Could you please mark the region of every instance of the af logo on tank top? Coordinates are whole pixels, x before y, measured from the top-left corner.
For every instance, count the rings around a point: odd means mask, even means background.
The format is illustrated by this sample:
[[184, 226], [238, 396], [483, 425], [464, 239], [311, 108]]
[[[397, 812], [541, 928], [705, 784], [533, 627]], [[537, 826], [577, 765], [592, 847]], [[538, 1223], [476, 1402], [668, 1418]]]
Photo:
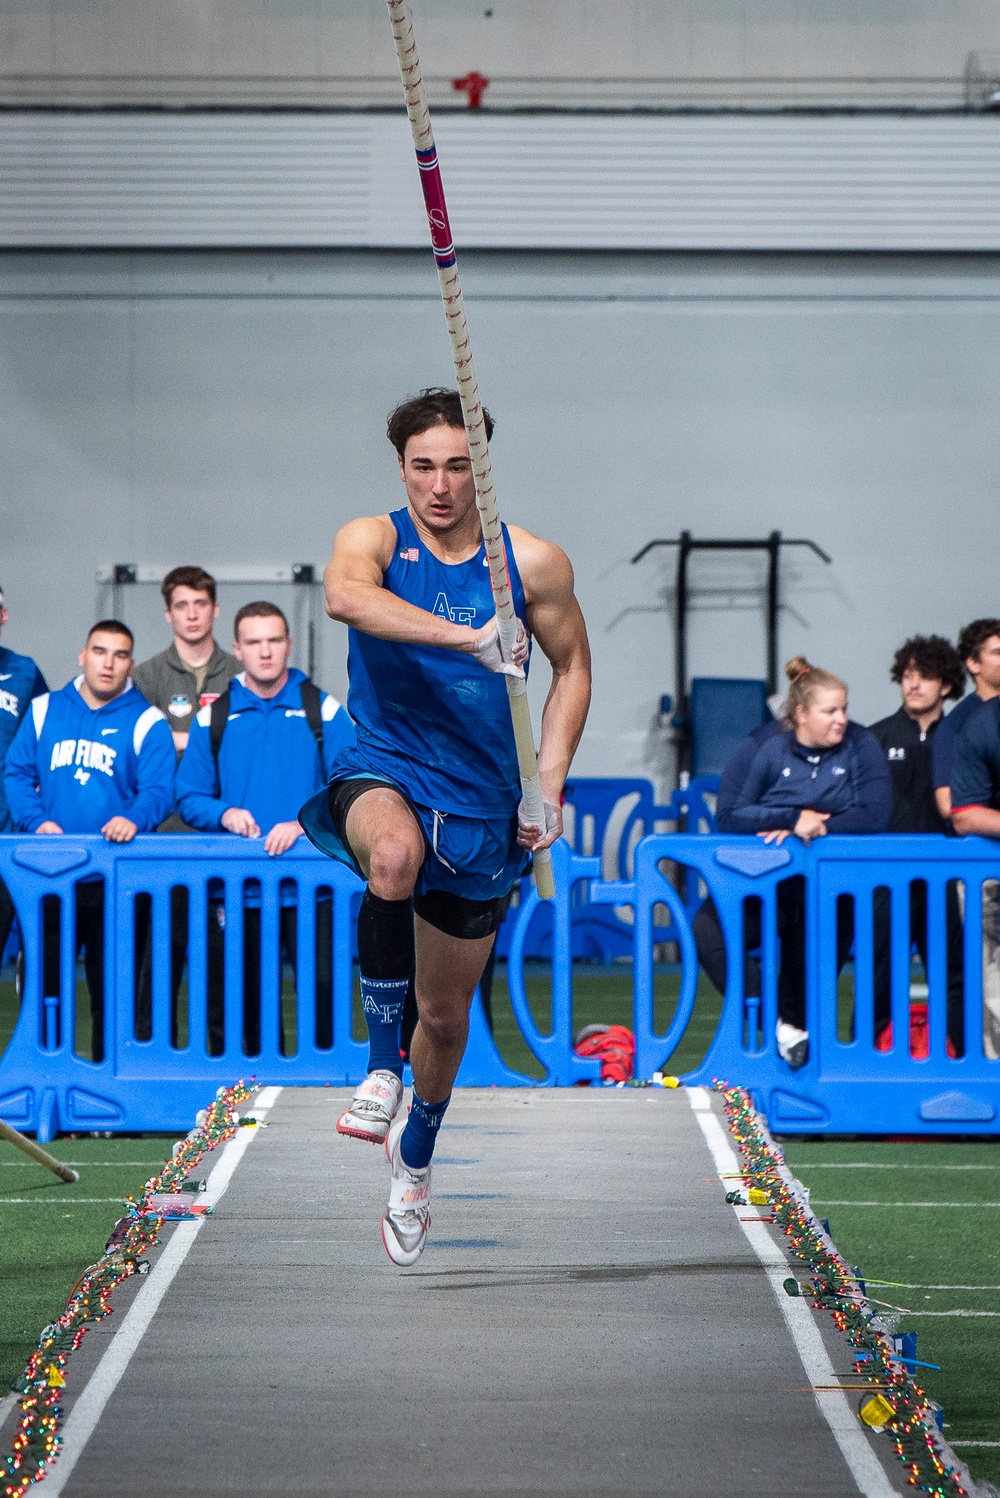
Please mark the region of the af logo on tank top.
[[475, 607], [452, 607], [449, 603], [446, 593], [442, 591], [437, 594], [436, 599], [430, 611], [434, 615], [446, 618], [456, 624], [471, 626], [476, 618], [478, 611]]

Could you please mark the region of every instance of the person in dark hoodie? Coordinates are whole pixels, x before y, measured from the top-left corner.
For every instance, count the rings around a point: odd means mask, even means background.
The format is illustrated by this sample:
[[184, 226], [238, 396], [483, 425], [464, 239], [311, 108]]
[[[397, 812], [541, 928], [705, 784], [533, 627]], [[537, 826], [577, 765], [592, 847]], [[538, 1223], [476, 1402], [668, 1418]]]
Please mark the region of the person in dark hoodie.
[[[153, 831], [172, 809], [176, 755], [163, 713], [149, 705], [132, 683], [133, 638], [130, 630], [117, 620], [103, 620], [93, 626], [79, 657], [81, 674], [59, 691], [35, 697], [7, 754], [4, 775], [5, 792], [16, 831], [39, 834], [98, 834], [110, 842], [127, 843], [139, 833]], [[76, 884], [76, 951], [83, 946], [92, 1020], [92, 1060], [104, 1059], [104, 883], [98, 878]], [[46, 919], [44, 931], [45, 993], [59, 993], [59, 921]]]
[[[902, 704], [895, 713], [871, 725], [871, 731], [882, 745], [892, 782], [892, 809], [888, 829], [889, 833], [942, 834], [951, 831], [938, 806], [932, 765], [937, 734], [942, 724], [945, 701], [961, 699], [965, 686], [965, 671], [961, 654], [943, 636], [917, 636], [908, 639], [895, 653], [890, 676], [900, 687]], [[874, 894], [874, 987], [875, 1049], [886, 1052], [894, 1047], [891, 1011], [891, 897], [888, 889], [880, 886]], [[949, 1055], [960, 1055], [964, 1049], [962, 924], [956, 884], [951, 880], [946, 891], [947, 962], [947, 1045]], [[927, 883], [916, 879], [910, 885], [908, 914], [910, 935], [927, 969]], [[922, 1058], [929, 1054], [928, 1011], [926, 1003], [914, 1003], [910, 1012], [910, 1054]], [[900, 910], [897, 917], [906, 919], [906, 912]]]
[[[830, 833], [872, 833], [886, 830], [891, 812], [891, 782], [881, 747], [869, 730], [848, 720], [846, 684], [839, 678], [819, 668], [809, 668], [792, 680], [784, 705], [784, 729], [760, 739], [752, 755], [742, 754], [743, 784], [716, 814], [720, 833], [754, 834], [775, 845], [794, 835], [807, 842]], [[779, 1055], [795, 1070], [808, 1060], [808, 1033], [805, 1027], [805, 893], [802, 875], [783, 880], [778, 892], [778, 928], [781, 941], [781, 965], [778, 981], [779, 1016], [776, 1033]], [[718, 971], [717, 949], [722, 939], [714, 909], [703, 907], [696, 919], [696, 937], [703, 964], [715, 982]], [[838, 965], [847, 959], [853, 932], [846, 914], [838, 910]], [[758, 944], [760, 930], [747, 932], [747, 946]], [[713, 953], [713, 924], [719, 936]]]

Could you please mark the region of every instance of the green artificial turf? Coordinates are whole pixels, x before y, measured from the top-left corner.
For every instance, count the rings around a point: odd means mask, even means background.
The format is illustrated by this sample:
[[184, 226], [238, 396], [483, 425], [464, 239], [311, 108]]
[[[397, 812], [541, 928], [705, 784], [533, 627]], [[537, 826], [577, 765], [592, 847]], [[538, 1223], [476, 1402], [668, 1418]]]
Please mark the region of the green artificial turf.
[[30, 1160], [13, 1146], [0, 1140], [0, 1396], [5, 1393], [12, 1378], [22, 1370], [43, 1326], [60, 1315], [67, 1297], [83, 1271], [99, 1258], [116, 1221], [123, 1215], [126, 1195], [139, 1195], [146, 1180], [157, 1172], [171, 1152], [174, 1136], [147, 1136], [136, 1138], [61, 1138], [48, 1146], [49, 1152], [78, 1170], [80, 1181], [66, 1185], [44, 1167]]
[[[632, 1028], [633, 1012], [631, 965], [575, 964], [573, 970], [573, 1033], [592, 1023], [620, 1024]], [[506, 1065], [537, 1081], [546, 1075], [518, 1029], [510, 1003], [505, 966], [498, 963], [493, 990], [494, 1038]], [[694, 1012], [682, 1040], [668, 1062], [671, 1071], [680, 1073], [691, 1069], [702, 1061], [718, 1023], [722, 1002], [713, 986], [701, 976]], [[544, 1033], [551, 1027], [551, 983], [547, 964], [526, 964], [525, 983], [529, 1006], [540, 1030]], [[654, 978], [654, 1023], [659, 1034], [667, 1031], [680, 989], [680, 975], [671, 971], [658, 971]]]
[[[1000, 1441], [1000, 1141], [932, 1140], [898, 1142], [835, 1138], [788, 1142], [783, 1146], [789, 1167], [810, 1190], [813, 1211], [829, 1221], [834, 1242], [847, 1261], [858, 1266], [871, 1294], [906, 1309], [897, 1330], [918, 1332], [917, 1358], [942, 1366], [940, 1372], [916, 1368], [917, 1381], [944, 1409], [945, 1433], [976, 1479], [1000, 1484], [1000, 1448], [964, 1446], [963, 1441]], [[907, 1288], [877, 1287], [872, 1280], [900, 1282]], [[989, 1315], [928, 1314], [972, 1311]]]

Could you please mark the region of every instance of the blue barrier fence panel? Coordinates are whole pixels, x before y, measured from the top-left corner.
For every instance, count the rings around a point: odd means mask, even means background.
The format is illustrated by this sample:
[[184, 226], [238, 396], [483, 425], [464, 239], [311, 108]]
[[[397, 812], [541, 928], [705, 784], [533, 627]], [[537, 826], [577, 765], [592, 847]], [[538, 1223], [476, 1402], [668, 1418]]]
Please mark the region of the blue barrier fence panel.
[[[638, 851], [631, 897], [636, 911], [665, 894], [663, 864], [684, 865], [698, 872], [715, 905], [726, 945], [727, 981], [720, 1021], [703, 1063], [684, 1080], [704, 1085], [719, 1077], [749, 1088], [774, 1129], [787, 1132], [1000, 1133], [1000, 1075], [994, 1018], [983, 999], [983, 908], [996, 913], [990, 883], [1000, 872], [1000, 848], [986, 840], [921, 837], [825, 837], [806, 849], [797, 839], [775, 848], [752, 838], [664, 836], [643, 840]], [[805, 926], [805, 1006], [810, 1045], [808, 1063], [794, 1071], [778, 1055], [775, 1040], [783, 939], [786, 945], [798, 897]], [[661, 1063], [668, 1045], [652, 1030], [653, 984], [646, 939], [637, 920], [634, 977], [640, 1076]], [[877, 958], [888, 946], [892, 1035], [889, 1048], [876, 1047]], [[957, 904], [956, 885], [964, 892], [965, 927], [955, 950], [964, 952], [963, 971], [956, 974], [948, 939], [949, 901]], [[926, 939], [927, 1000], [911, 995], [911, 949]], [[756, 951], [746, 952], [744, 917], [747, 900], [759, 902], [760, 938]], [[690, 943], [682, 943], [682, 1009], [687, 1009], [695, 960]], [[959, 988], [958, 1044], [948, 1037], [949, 985]], [[930, 1044], [922, 1055], [918, 1024], [911, 1044], [911, 1019], [926, 1002]], [[629, 900], [628, 883], [601, 888], [595, 883], [591, 899]], [[926, 921], [910, 918], [915, 885], [926, 891]], [[759, 996], [747, 983], [747, 970], [757, 965]], [[877, 902], [887, 897], [884, 919], [876, 919]], [[792, 880], [804, 880], [797, 898]]]
[[[12, 892], [25, 939], [25, 989], [14, 1033], [0, 1061], [0, 1117], [47, 1140], [60, 1130], [152, 1131], [186, 1129], [211, 1090], [238, 1077], [254, 1075], [260, 1082], [308, 1085], [356, 1083], [366, 1072], [367, 1043], [352, 1036], [354, 927], [362, 883], [347, 868], [323, 857], [303, 841], [279, 859], [269, 859], [259, 843], [227, 837], [171, 837], [159, 834], [114, 847], [99, 837], [0, 837], [0, 874]], [[592, 1078], [600, 1067], [572, 1055], [571, 937], [574, 893], [597, 872], [596, 860], [576, 860], [564, 843], [555, 849], [561, 892], [548, 916], [553, 925], [555, 1025], [549, 1037], [537, 1032], [527, 1005], [523, 969], [525, 939], [539, 904], [533, 894], [511, 923], [518, 954], [509, 965], [530, 1040], [547, 1071], [548, 1085]], [[104, 882], [104, 1058], [95, 1061], [75, 1044], [89, 1000], [77, 978], [76, 894], [80, 880]], [[529, 1079], [505, 1064], [490, 1033], [477, 995], [471, 1011], [469, 1041], [458, 1085], [532, 1085]], [[282, 992], [283, 961], [294, 965], [294, 1006]], [[51, 947], [58, 928], [58, 982], [52, 976]]]
[[[530, 888], [510, 922], [508, 982], [515, 1019], [551, 1086], [593, 1080], [599, 1067], [572, 1050], [574, 934], [577, 924], [610, 910], [629, 913], [638, 1076], [651, 1076], [678, 1042], [696, 1004], [698, 966], [686, 890], [694, 883], [710, 892], [721, 926], [728, 970], [721, 1017], [704, 1062], [687, 1080], [704, 1084], [717, 1076], [749, 1087], [774, 1128], [784, 1132], [995, 1133], [1000, 1131], [1000, 984], [995, 963], [1000, 847], [983, 839], [826, 837], [807, 849], [795, 838], [776, 848], [757, 839], [658, 833], [640, 840], [634, 851], [634, 878], [603, 879], [601, 858], [555, 845], [557, 899], [544, 906]], [[59, 1129], [172, 1130], [186, 1127], [209, 1091], [239, 1075], [306, 1085], [354, 1082], [364, 1074], [368, 1047], [353, 1036], [352, 928], [362, 885], [350, 871], [302, 845], [280, 859], [268, 859], [259, 844], [230, 838], [141, 838], [121, 849], [96, 838], [22, 838], [0, 837], [0, 872], [15, 899], [25, 941], [25, 993], [14, 1034], [0, 1064], [0, 1116], [45, 1138]], [[77, 980], [77, 889], [103, 881], [105, 948], [105, 1057], [97, 1062], [81, 1052], [88, 1000]], [[810, 1059], [794, 1072], [778, 1056], [774, 1040], [781, 971], [796, 920], [802, 933]], [[500, 1056], [476, 1000], [460, 1085], [528, 1085]], [[668, 1029], [658, 1032], [654, 1019], [654, 948], [667, 929], [676, 933], [681, 963], [681, 993]], [[529, 1005], [525, 968], [533, 949], [533, 926], [549, 921], [553, 1023], [542, 1032]], [[914, 986], [913, 948], [926, 955], [926, 1000]], [[282, 995], [282, 958], [295, 968], [295, 999]], [[875, 1037], [889, 1013], [893, 1031]], [[922, 1005], [930, 1020], [920, 1041]]]

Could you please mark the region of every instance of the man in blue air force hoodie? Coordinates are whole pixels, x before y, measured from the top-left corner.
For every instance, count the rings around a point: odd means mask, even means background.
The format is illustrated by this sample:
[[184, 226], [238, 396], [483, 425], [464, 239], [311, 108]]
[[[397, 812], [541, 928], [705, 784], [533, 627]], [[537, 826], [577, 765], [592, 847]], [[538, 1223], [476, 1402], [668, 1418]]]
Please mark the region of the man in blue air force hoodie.
[[[94, 624], [78, 659], [83, 673], [59, 691], [34, 698], [6, 757], [4, 787], [16, 831], [39, 834], [102, 834], [110, 842], [127, 843], [140, 832], [152, 832], [172, 809], [175, 756], [171, 734], [162, 713], [149, 705], [131, 683], [133, 640], [128, 627], [112, 619]], [[104, 1059], [104, 883], [101, 879], [80, 881], [76, 887], [76, 948], [84, 947], [92, 1020], [92, 1060]], [[45, 920], [45, 992], [58, 992], [59, 920]]]
[[[33, 659], [0, 645], [0, 833], [12, 831], [13, 825], [3, 791], [2, 771], [7, 751], [14, 738], [33, 698], [49, 691], [44, 677]], [[0, 960], [6, 945], [14, 919], [14, 906], [6, 887], [0, 879]], [[7, 624], [9, 617], [2, 588], [0, 588], [0, 631]]]
[[[276, 857], [292, 848], [303, 833], [296, 814], [305, 801], [327, 783], [332, 765], [342, 747], [354, 741], [352, 719], [330, 694], [318, 693], [302, 672], [288, 665], [292, 647], [286, 616], [276, 605], [263, 601], [241, 607], [234, 620], [234, 652], [244, 668], [218, 702], [224, 706], [224, 731], [215, 753], [212, 743], [212, 707], [203, 708], [194, 720], [177, 776], [179, 811], [186, 822], [203, 832], [225, 831], [248, 838], [262, 838], [265, 852]], [[260, 1051], [260, 902], [247, 899], [244, 909], [244, 1049], [250, 1056]], [[216, 899], [209, 927], [209, 1053], [220, 1054], [224, 1046], [222, 968], [225, 906]], [[317, 1045], [332, 1044], [330, 1005], [332, 975], [329, 921], [319, 920], [317, 950]], [[281, 900], [281, 946], [293, 966], [296, 959], [296, 909], [292, 892]], [[309, 691], [317, 702], [323, 750], [321, 754], [307, 708]]]

